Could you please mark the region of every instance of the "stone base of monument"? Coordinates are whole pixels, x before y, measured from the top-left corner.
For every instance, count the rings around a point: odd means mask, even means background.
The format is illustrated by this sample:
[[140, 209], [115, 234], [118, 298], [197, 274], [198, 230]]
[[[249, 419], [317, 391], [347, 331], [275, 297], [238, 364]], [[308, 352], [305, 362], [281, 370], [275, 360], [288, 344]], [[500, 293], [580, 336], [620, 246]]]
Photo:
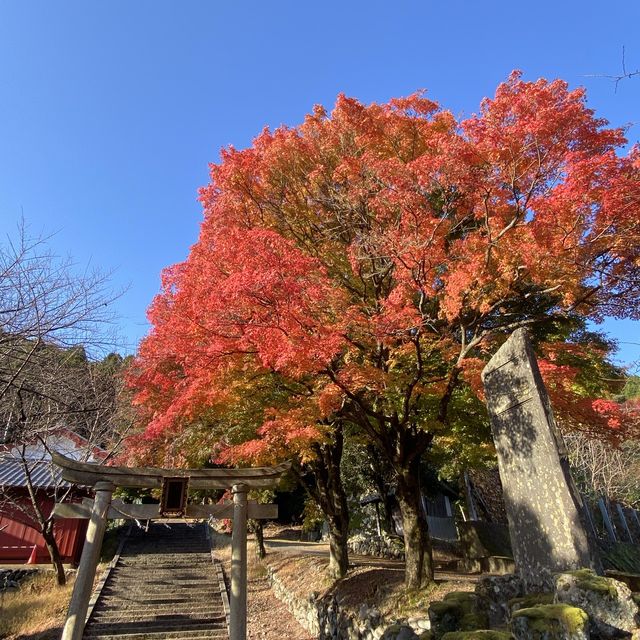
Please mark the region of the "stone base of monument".
[[499, 575], [511, 574], [515, 571], [515, 566], [513, 558], [501, 556], [490, 556], [481, 559], [480, 563], [482, 572]]
[[591, 636], [597, 638], [617, 638], [629, 634], [640, 627], [640, 612], [629, 588], [623, 583], [611, 578], [598, 576], [586, 569], [559, 575], [556, 579], [555, 591], [557, 602], [569, 604], [580, 608], [588, 614]]
[[[623, 583], [612, 578], [599, 576], [587, 569], [556, 574], [546, 586], [546, 590], [536, 593], [525, 593], [525, 582], [517, 575], [494, 576], [483, 578], [476, 587], [477, 607], [486, 614], [489, 629], [509, 629], [516, 640], [612, 640], [618, 638], [628, 638], [634, 634], [640, 635], [640, 596], [634, 593]], [[451, 637], [443, 640], [456, 640]]]
[[467, 573], [487, 573], [500, 575], [514, 573], [515, 567], [509, 539], [509, 532], [506, 525], [480, 521], [467, 521], [458, 523], [458, 530], [464, 558], [458, 562], [458, 570]]
[[502, 556], [487, 556], [478, 558], [467, 558], [457, 561], [457, 570], [462, 573], [474, 574], [481, 573], [500, 575], [512, 574], [515, 570], [515, 566], [513, 558]]
[[516, 640], [589, 640], [589, 617], [582, 609], [564, 604], [544, 604], [520, 610], [514, 613], [511, 624], [511, 629]]

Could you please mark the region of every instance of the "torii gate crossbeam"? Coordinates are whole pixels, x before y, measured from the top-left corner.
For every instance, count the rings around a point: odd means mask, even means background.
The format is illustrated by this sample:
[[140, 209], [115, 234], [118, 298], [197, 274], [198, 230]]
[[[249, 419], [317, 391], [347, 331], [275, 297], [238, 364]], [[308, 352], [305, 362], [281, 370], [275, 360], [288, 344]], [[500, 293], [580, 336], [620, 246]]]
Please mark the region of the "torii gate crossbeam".
[[233, 517], [230, 608], [229, 631], [231, 640], [246, 640], [247, 600], [247, 518], [277, 518], [277, 505], [259, 505], [247, 502], [248, 489], [274, 487], [290, 466], [290, 462], [274, 467], [239, 469], [199, 469], [195, 470], [167, 469], [149, 467], [133, 468], [82, 463], [53, 452], [52, 460], [62, 471], [63, 480], [95, 488], [95, 500], [79, 504], [57, 504], [54, 513], [55, 517], [89, 518], [86, 538], [61, 640], [81, 640], [86, 622], [87, 613], [107, 520], [113, 518], [159, 519], [165, 516], [160, 505], [126, 505], [112, 502], [112, 494], [116, 487], [161, 488], [169, 482], [183, 482], [185, 493], [182, 500], [186, 502], [186, 487], [198, 489], [231, 488], [233, 495], [232, 514], [228, 505], [182, 505], [181, 512], [188, 517]]

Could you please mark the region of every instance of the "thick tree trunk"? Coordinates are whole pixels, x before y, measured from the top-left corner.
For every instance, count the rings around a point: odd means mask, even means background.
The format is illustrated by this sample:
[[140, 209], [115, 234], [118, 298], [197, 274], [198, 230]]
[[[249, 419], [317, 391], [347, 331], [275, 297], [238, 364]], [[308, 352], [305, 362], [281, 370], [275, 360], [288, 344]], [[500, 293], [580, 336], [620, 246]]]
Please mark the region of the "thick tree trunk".
[[371, 462], [371, 479], [380, 497], [383, 510], [381, 521], [383, 530], [389, 533], [395, 533], [392, 517], [392, 500], [389, 494], [387, 483], [385, 480], [385, 470], [383, 467], [383, 460], [378, 449], [372, 445], [367, 445], [367, 453]]
[[349, 513], [346, 495], [342, 482], [340, 467], [343, 450], [343, 435], [342, 426], [338, 424], [335, 429], [334, 435], [330, 442], [315, 446], [317, 458], [308, 464], [313, 473], [313, 478], [302, 478], [305, 486], [311, 497], [315, 500], [328, 521], [330, 554], [329, 569], [331, 577], [338, 579], [345, 576], [348, 570], [348, 551], [347, 544], [349, 525]]
[[348, 570], [348, 549], [347, 545], [348, 535], [348, 513], [346, 518], [342, 516], [329, 518], [329, 543], [330, 549], [329, 572], [331, 576], [337, 579], [345, 576]]
[[58, 546], [53, 534], [53, 522], [48, 522], [42, 529], [41, 534], [44, 540], [51, 559], [52, 564], [56, 573], [57, 584], [61, 586], [66, 585], [66, 577], [61, 557]]
[[348, 570], [348, 551], [347, 544], [349, 524], [349, 514], [348, 505], [341, 477], [340, 464], [342, 456], [343, 442], [342, 428], [338, 428], [333, 443], [320, 445], [322, 465], [314, 465], [320, 506], [327, 518], [329, 530], [329, 539], [330, 553], [329, 572], [332, 577], [337, 579], [345, 576]]
[[263, 559], [266, 555], [266, 550], [264, 542], [263, 521], [261, 520], [253, 520], [253, 528], [255, 533], [256, 543], [256, 554], [259, 559]]
[[408, 466], [400, 470], [398, 474], [398, 488], [397, 495], [401, 511], [404, 535], [405, 555], [405, 588], [410, 589], [416, 589], [433, 581], [434, 575], [431, 544], [427, 522], [422, 508], [419, 481], [419, 465], [420, 457], [415, 457]]

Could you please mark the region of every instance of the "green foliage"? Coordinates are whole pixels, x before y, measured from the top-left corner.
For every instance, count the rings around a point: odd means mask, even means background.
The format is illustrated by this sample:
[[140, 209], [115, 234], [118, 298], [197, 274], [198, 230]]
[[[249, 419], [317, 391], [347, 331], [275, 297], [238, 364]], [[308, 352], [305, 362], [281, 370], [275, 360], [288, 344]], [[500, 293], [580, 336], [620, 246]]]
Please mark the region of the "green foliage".
[[624, 387], [621, 394], [623, 400], [628, 400], [635, 399], [640, 397], [640, 376], [635, 375], [628, 378]]
[[488, 415], [484, 404], [471, 389], [468, 385], [462, 385], [454, 391], [451, 401], [448, 426], [447, 430], [441, 432], [435, 437], [432, 448], [425, 455], [425, 459], [433, 467], [439, 470], [439, 474], [443, 479], [456, 479], [466, 467], [495, 466], [495, 453]]
[[309, 498], [305, 502], [303, 513], [303, 520], [302, 527], [305, 532], [317, 531], [321, 528], [324, 521], [324, 514], [316, 502]]
[[113, 498], [115, 499], [119, 499], [128, 504], [133, 504], [138, 502], [145, 504], [158, 503], [159, 499], [153, 496], [154, 493], [158, 494], [157, 490], [133, 488], [127, 488], [119, 487], [114, 491]]
[[115, 555], [121, 540], [129, 526], [129, 523], [121, 524], [117, 524], [117, 521], [109, 521], [107, 530], [106, 530], [101, 549], [100, 558], [100, 562], [110, 562]]

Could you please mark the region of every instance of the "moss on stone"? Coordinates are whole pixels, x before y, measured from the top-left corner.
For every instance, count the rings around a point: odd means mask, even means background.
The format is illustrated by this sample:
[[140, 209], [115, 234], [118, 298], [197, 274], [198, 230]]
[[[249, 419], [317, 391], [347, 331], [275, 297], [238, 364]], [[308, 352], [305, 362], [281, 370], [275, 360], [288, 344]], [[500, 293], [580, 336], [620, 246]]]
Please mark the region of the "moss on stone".
[[429, 610], [439, 617], [449, 614], [457, 618], [461, 618], [468, 615], [471, 616], [480, 614], [475, 614], [475, 610], [477, 599], [474, 593], [470, 592], [451, 592], [446, 595], [442, 601], [430, 603]]
[[453, 615], [462, 615], [462, 608], [460, 604], [456, 601], [452, 600], [450, 601], [444, 600], [442, 601], [434, 602], [429, 605], [429, 611], [432, 611], [436, 616], [441, 617], [449, 612]]
[[532, 593], [525, 596], [514, 598], [508, 601], [509, 606], [512, 608], [517, 605], [521, 609], [528, 608], [543, 604], [552, 604], [554, 596], [550, 593]]
[[586, 625], [588, 621], [588, 616], [582, 609], [564, 604], [546, 604], [519, 610], [513, 614], [512, 619], [523, 618], [527, 618], [529, 627], [532, 631], [541, 632], [552, 630], [560, 623], [568, 633], [575, 633], [583, 629]]
[[460, 621], [460, 631], [471, 631], [485, 629], [488, 625], [488, 618], [485, 612], [472, 612], [464, 614]]
[[617, 598], [617, 589], [612, 583], [610, 578], [599, 576], [589, 569], [581, 569], [567, 573], [577, 578], [576, 582], [576, 586], [582, 590], [591, 591]]
[[459, 603], [463, 605], [470, 604], [468, 605], [473, 606], [477, 600], [477, 596], [473, 592], [457, 591], [453, 591], [445, 594], [444, 600], [449, 601], [454, 601]]
[[[442, 640], [511, 640], [512, 636], [509, 632], [493, 630], [475, 630], [473, 631], [466, 631], [448, 632], [443, 635]], [[419, 637], [422, 640], [422, 636]]]
[[429, 615], [435, 635], [438, 639], [444, 632], [463, 631], [472, 631], [480, 629], [485, 629], [488, 625], [488, 620], [486, 612], [478, 610], [478, 598], [475, 593], [457, 591], [446, 594], [443, 601], [431, 603], [429, 607]]
[[419, 640], [434, 640], [434, 634], [432, 630], [425, 630], [418, 636]]
[[384, 636], [385, 635], [394, 634], [398, 634], [401, 630], [402, 628], [400, 624], [396, 623], [393, 624], [385, 628]]

